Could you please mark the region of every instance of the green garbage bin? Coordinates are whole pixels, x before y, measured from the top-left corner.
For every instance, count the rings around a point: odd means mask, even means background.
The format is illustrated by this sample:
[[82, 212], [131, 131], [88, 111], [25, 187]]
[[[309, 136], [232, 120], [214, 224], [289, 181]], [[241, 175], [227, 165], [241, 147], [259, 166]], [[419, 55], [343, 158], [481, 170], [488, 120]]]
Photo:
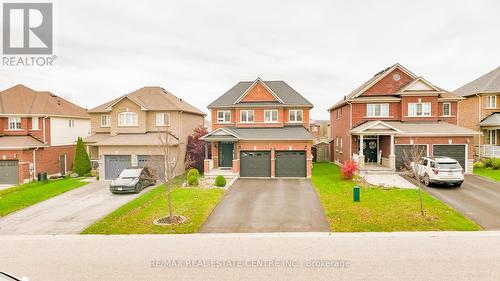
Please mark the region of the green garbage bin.
[[360, 187], [358, 186], [354, 186], [353, 189], [353, 201], [356, 202], [360, 202]]

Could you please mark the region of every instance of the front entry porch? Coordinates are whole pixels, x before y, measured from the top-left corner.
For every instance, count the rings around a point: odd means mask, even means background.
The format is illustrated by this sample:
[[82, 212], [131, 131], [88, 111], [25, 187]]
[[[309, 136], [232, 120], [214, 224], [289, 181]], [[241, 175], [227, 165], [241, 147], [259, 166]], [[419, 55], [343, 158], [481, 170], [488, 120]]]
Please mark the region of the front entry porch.
[[365, 135], [362, 134], [353, 136], [354, 148], [353, 159], [358, 165], [358, 167], [362, 172], [367, 170], [380, 172], [387, 171], [392, 172], [396, 170], [395, 148], [394, 141], [394, 134], [388, 135]]

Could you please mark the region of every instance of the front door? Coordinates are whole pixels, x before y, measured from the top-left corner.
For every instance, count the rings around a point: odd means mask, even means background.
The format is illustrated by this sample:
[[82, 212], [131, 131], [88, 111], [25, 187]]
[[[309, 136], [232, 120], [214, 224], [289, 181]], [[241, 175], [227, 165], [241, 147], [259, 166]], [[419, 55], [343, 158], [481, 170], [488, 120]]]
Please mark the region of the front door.
[[377, 151], [378, 149], [377, 144], [377, 140], [375, 139], [371, 139], [367, 140], [363, 140], [363, 153], [365, 158], [365, 162], [368, 163], [377, 163]]
[[219, 162], [219, 166], [222, 167], [232, 167], [233, 153], [233, 143], [220, 143], [219, 146], [219, 156], [220, 154]]

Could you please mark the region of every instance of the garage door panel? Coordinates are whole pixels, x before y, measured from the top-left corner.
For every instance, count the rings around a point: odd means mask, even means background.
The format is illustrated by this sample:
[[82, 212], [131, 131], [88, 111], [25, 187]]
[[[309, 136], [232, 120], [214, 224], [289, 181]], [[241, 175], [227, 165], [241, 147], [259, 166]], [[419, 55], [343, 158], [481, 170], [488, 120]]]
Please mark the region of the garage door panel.
[[275, 156], [275, 166], [276, 164], [275, 175], [277, 177], [306, 177], [306, 151], [276, 151]]
[[464, 170], [466, 169], [466, 146], [464, 145], [433, 145], [433, 156], [437, 157], [438, 156], [450, 157], [458, 161]]
[[131, 156], [129, 155], [106, 155], [105, 158], [105, 179], [114, 179], [118, 177], [122, 170], [126, 169], [131, 167]]
[[18, 161], [16, 160], [3, 160], [5, 161], [0, 161], [0, 184], [15, 184], [19, 183], [19, 170]]
[[405, 165], [405, 153], [404, 153], [406, 150], [406, 155], [409, 156], [411, 155], [414, 148], [416, 148], [423, 153], [422, 156], [428, 156], [427, 153], [427, 145], [397, 145], [395, 146], [396, 168], [397, 170], [401, 170]]
[[147, 166], [153, 169], [154, 169], [157, 174], [158, 177], [163, 178], [165, 174], [164, 163], [164, 156], [162, 155], [138, 155], [137, 157], [138, 163], [138, 167], [143, 167]]
[[271, 177], [271, 156], [269, 151], [240, 151], [240, 177]]

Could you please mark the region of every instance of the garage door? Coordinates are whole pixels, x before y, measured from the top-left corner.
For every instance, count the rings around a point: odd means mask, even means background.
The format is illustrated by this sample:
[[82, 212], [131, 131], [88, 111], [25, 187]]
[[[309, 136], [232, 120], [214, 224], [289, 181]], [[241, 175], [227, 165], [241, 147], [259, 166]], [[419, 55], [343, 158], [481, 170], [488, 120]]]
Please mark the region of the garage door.
[[143, 167], [148, 166], [158, 172], [157, 176], [160, 178], [163, 178], [165, 173], [163, 158], [164, 160], [164, 156], [160, 155], [138, 155], [138, 165], [139, 167]]
[[241, 151], [240, 156], [240, 177], [271, 177], [271, 159], [269, 151]]
[[129, 155], [106, 155], [105, 158], [105, 179], [113, 179], [117, 178], [122, 170], [126, 169], [131, 167], [131, 156]]
[[275, 151], [275, 177], [306, 177], [306, 151]]
[[427, 146], [425, 145], [397, 145], [395, 146], [396, 168], [398, 170], [400, 170], [405, 167], [405, 152], [408, 157], [413, 154], [412, 153], [413, 149], [416, 148], [420, 151], [424, 151], [422, 156], [427, 156]]
[[0, 161], [0, 184], [15, 184], [19, 183], [18, 176], [18, 161], [10, 160], [2, 160], [4, 161]]
[[466, 169], [466, 146], [464, 145], [433, 145], [433, 156], [444, 156], [452, 158], [458, 161], [464, 170]]

